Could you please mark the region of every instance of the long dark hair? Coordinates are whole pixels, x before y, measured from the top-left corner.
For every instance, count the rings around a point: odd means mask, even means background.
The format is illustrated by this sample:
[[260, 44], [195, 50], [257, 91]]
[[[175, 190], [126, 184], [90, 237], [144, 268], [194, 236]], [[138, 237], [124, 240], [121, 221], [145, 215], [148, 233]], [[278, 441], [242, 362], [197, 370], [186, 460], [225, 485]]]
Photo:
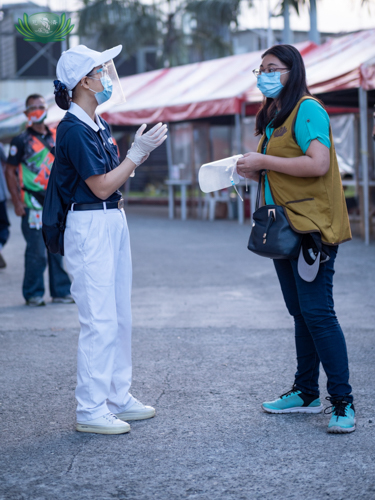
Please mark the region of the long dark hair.
[[262, 59], [268, 55], [274, 55], [289, 69], [289, 77], [284, 87], [277, 98], [280, 109], [277, 111], [275, 99], [271, 98], [264, 98], [263, 104], [256, 116], [256, 120], [255, 135], [259, 135], [264, 134], [267, 125], [273, 118], [273, 128], [277, 128], [284, 123], [300, 99], [305, 95], [311, 95], [307, 87], [305, 66], [303, 60], [299, 51], [294, 46], [283, 44], [285, 45], [275, 45], [262, 54]]

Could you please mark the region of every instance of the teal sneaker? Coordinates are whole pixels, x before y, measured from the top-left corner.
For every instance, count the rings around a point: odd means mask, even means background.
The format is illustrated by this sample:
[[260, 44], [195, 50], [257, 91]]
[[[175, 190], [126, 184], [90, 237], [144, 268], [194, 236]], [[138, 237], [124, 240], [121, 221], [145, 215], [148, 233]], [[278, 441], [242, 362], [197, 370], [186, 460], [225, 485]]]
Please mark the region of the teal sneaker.
[[323, 405], [322, 405], [319, 397], [301, 392], [293, 386], [292, 389], [275, 400], [270, 402], [265, 402], [261, 405], [263, 410], [268, 413], [320, 413], [323, 409]]
[[353, 403], [350, 403], [344, 400], [336, 400], [330, 397], [325, 398], [332, 403], [332, 406], [325, 409], [325, 414], [332, 414], [328, 427], [327, 432], [332, 433], [349, 433], [354, 432], [356, 427], [355, 410]]

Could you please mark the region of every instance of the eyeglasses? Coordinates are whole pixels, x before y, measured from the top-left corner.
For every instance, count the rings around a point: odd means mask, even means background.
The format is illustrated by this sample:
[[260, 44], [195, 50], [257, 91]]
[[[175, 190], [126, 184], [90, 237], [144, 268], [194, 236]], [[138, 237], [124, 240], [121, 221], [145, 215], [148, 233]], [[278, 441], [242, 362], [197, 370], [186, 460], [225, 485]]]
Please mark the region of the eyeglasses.
[[[93, 69], [89, 74], [85, 75], [90, 78], [100, 80], [103, 76], [107, 76], [108, 74], [108, 69], [106, 64], [103, 64], [103, 66], [95, 71], [95, 73]], [[95, 74], [99, 74], [99, 78], [95, 78], [91, 75], [97, 75]]]
[[259, 68], [252, 71], [255, 77], [258, 78], [262, 73], [271, 74], [272, 74], [278, 71], [279, 70], [286, 70], [289, 68], [278, 68], [272, 67], [270, 68], [266, 68], [262, 70]]

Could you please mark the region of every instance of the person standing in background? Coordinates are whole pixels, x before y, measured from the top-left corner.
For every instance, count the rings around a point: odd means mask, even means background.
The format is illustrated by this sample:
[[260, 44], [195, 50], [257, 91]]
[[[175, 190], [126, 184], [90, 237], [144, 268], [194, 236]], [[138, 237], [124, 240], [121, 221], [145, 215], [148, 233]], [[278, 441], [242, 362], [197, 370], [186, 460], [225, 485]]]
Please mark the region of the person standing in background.
[[63, 267], [62, 257], [47, 252], [42, 235], [42, 208], [51, 168], [54, 160], [53, 149], [55, 145], [55, 130], [49, 129], [44, 123], [47, 113], [47, 105], [42, 95], [32, 94], [26, 100], [26, 107], [25, 114], [28, 119], [28, 126], [26, 130], [11, 141], [9, 155], [7, 160], [6, 177], [8, 188], [12, 198], [16, 214], [22, 218], [21, 227], [26, 242], [25, 263], [25, 270], [23, 284], [23, 295], [28, 306], [45, 306], [43, 297], [45, 292], [43, 274], [47, 264], [47, 253], [48, 256], [50, 294], [54, 303], [74, 303], [70, 293], [71, 282]]
[[1, 252], [9, 237], [9, 230], [8, 228], [10, 225], [7, 214], [6, 205], [6, 199], [7, 195], [6, 188], [6, 183], [4, 175], [4, 170], [5, 166], [6, 158], [3, 146], [0, 142], [0, 269], [5, 268], [6, 264]]

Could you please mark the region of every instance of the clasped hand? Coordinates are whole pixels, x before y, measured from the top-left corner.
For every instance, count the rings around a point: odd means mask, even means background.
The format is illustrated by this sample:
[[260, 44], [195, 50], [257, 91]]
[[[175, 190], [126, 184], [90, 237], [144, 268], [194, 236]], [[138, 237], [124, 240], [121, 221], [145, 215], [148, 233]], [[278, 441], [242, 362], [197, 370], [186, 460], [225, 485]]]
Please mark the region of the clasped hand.
[[265, 156], [259, 153], [250, 152], [245, 154], [240, 158], [238, 159], [237, 164], [237, 173], [243, 177], [248, 178], [254, 180], [258, 180], [259, 175], [259, 171], [265, 168], [263, 162]]

